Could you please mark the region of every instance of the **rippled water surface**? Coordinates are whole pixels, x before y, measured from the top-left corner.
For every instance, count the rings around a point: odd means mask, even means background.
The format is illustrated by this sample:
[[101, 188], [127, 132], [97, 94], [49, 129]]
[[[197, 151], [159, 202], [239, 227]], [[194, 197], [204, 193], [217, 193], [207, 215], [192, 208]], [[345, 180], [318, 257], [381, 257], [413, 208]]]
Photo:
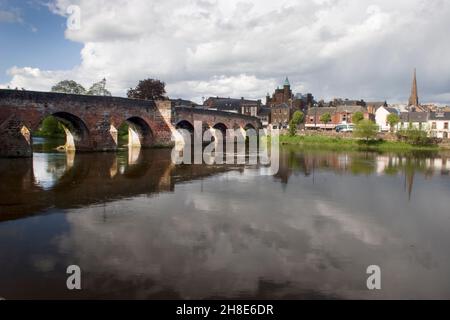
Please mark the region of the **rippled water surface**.
[[[133, 150], [129, 152], [89, 154], [35, 153], [33, 159], [0, 159], [0, 298], [136, 298], [140, 299], [181, 298], [187, 299], [220, 298], [328, 299], [341, 298], [450, 298], [450, 160], [443, 154], [418, 154], [412, 155], [282, 149], [280, 172], [275, 176], [257, 176], [253, 169], [240, 166], [173, 166], [170, 160], [170, 150]], [[80, 265], [82, 272], [82, 291], [66, 290], [66, 267], [73, 264]], [[368, 265], [380, 265], [382, 272], [382, 291], [368, 291], [366, 285]]]

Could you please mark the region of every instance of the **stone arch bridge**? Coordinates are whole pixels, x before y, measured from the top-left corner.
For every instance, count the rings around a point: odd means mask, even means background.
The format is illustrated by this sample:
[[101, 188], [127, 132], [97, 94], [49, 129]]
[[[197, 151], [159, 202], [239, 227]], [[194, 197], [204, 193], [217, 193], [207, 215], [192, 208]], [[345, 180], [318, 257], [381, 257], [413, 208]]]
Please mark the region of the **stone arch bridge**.
[[0, 89], [0, 157], [32, 157], [32, 141], [31, 132], [37, 130], [45, 118], [51, 115], [57, 118], [63, 124], [66, 134], [66, 148], [78, 151], [115, 151], [118, 147], [118, 138], [117, 129], [124, 123], [129, 124], [129, 145], [142, 147], [163, 146], [173, 145], [172, 134], [174, 130], [191, 126], [197, 121], [201, 121], [205, 126], [221, 130], [240, 127], [244, 129], [251, 128], [257, 129], [262, 126], [258, 118], [232, 113], [186, 107], [175, 107], [169, 100], [151, 101], [122, 98], [28, 91], [8, 90]]

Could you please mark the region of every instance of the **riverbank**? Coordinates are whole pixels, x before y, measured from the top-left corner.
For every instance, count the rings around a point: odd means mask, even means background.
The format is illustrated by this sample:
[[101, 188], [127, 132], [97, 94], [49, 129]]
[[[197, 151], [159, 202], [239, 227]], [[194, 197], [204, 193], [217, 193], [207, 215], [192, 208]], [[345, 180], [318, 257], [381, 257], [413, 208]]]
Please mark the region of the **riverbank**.
[[375, 140], [367, 142], [361, 140], [348, 137], [313, 135], [298, 135], [294, 136], [284, 135], [280, 135], [280, 145], [291, 145], [304, 146], [316, 148], [324, 148], [334, 150], [356, 150], [379, 151], [437, 151], [442, 149], [437, 145], [429, 145], [425, 146], [417, 145], [412, 145], [404, 142], [396, 141]]

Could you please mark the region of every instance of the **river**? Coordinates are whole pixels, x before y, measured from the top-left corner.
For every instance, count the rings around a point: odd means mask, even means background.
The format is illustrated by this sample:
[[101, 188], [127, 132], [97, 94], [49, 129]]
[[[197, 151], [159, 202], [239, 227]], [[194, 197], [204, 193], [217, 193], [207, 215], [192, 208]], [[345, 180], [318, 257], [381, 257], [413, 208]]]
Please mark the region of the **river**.
[[[274, 176], [255, 175], [254, 169], [243, 166], [171, 165], [170, 150], [161, 149], [122, 151], [117, 153], [73, 154], [50, 152], [51, 148], [39, 148], [32, 159], [0, 159], [0, 297], [7, 299], [51, 298], [70, 299], [166, 299], [246, 298], [269, 299], [450, 299], [450, 176], [450, 158], [442, 154], [388, 154], [307, 150], [282, 147], [279, 173]], [[68, 291], [66, 269], [70, 264], [81, 267], [81, 290]], [[368, 290], [366, 269], [371, 265], [378, 265], [381, 271], [381, 290]]]

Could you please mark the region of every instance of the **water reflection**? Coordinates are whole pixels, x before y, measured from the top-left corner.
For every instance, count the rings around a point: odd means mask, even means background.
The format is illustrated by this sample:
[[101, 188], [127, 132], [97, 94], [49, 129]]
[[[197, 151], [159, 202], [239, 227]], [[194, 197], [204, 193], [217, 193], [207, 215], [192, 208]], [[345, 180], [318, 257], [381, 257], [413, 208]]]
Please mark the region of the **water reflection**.
[[[285, 149], [281, 154], [281, 170], [276, 177], [250, 174], [253, 169], [240, 166], [173, 166], [170, 160], [170, 150], [140, 150], [136, 153], [77, 154], [72, 160], [60, 154], [37, 154], [33, 160], [0, 160], [1, 191], [0, 198], [0, 258], [2, 262], [0, 296], [8, 298], [219, 298], [450, 298], [450, 258], [448, 254], [450, 218], [448, 213], [449, 163], [445, 154], [428, 154], [424, 155], [326, 152]], [[65, 290], [65, 268], [70, 264], [79, 264], [83, 271], [83, 290], [77, 293]], [[366, 267], [372, 264], [381, 265], [383, 290], [375, 292], [366, 290]]]

